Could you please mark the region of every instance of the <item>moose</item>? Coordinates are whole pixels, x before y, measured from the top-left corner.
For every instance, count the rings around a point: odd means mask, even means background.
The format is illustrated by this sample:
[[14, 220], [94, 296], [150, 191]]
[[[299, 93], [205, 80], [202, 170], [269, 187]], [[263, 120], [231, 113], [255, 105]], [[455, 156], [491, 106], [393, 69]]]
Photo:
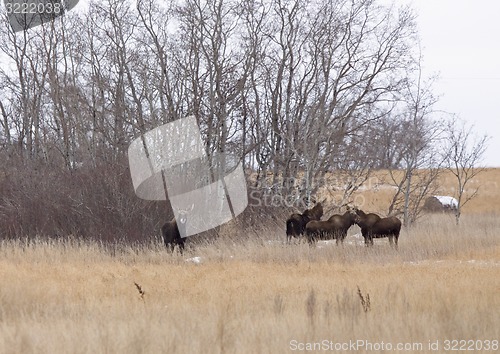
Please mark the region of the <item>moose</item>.
[[398, 244], [398, 240], [401, 228], [401, 222], [398, 218], [393, 216], [382, 218], [376, 214], [372, 213], [367, 214], [359, 209], [354, 209], [355, 217], [355, 222], [361, 229], [362, 234], [365, 240], [365, 245], [373, 245], [373, 238], [381, 238], [388, 237], [390, 244], [394, 245], [397, 250]]
[[320, 201], [314, 207], [310, 209], [306, 209], [302, 214], [296, 213], [292, 214], [286, 221], [286, 230], [287, 242], [289, 243], [292, 237], [299, 237], [304, 234], [307, 223], [313, 220], [320, 220], [323, 215], [323, 207]]
[[356, 217], [348, 207], [348, 210], [342, 215], [335, 214], [325, 221], [321, 221], [313, 220], [308, 222], [306, 226], [306, 234], [308, 242], [311, 244], [316, 240], [321, 240], [336, 239], [337, 245], [343, 242], [347, 235], [348, 230], [355, 222]]
[[[178, 210], [178, 224], [175, 217], [170, 221], [166, 222], [161, 228], [163, 238], [165, 245], [170, 252], [174, 252], [175, 246], [178, 246], [179, 251], [182, 255], [184, 248], [185, 238], [181, 237], [181, 231], [184, 235], [187, 221], [187, 216], [190, 211], [194, 208], [194, 203], [190, 209], [182, 210]], [[179, 226], [181, 229], [179, 231]]]

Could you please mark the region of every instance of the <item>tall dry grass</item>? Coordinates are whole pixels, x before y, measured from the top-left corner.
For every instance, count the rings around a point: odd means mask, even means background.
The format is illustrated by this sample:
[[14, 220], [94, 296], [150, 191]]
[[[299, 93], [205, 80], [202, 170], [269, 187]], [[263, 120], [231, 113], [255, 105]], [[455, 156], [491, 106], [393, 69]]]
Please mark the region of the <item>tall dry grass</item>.
[[[118, 245], [114, 247], [72, 239], [64, 241], [2, 241], [0, 247], [0, 353], [286, 353], [306, 342], [364, 340], [374, 343], [422, 343], [422, 352], [428, 352], [429, 341], [452, 339], [500, 339], [500, 245], [499, 240], [500, 222], [495, 216], [466, 217], [458, 228], [448, 216], [427, 217], [414, 228], [403, 230], [398, 251], [390, 248], [387, 240], [378, 240], [372, 248], [364, 247], [353, 234], [360, 230], [353, 228], [345, 246], [320, 244], [312, 248], [304, 243], [285, 245], [283, 231], [274, 229], [245, 240], [236, 240], [227, 235], [211, 243], [200, 244], [183, 255], [169, 255], [160, 244], [144, 245], [138, 248]], [[200, 265], [185, 260], [200, 256]], [[361, 348], [358, 352], [376, 352]]]

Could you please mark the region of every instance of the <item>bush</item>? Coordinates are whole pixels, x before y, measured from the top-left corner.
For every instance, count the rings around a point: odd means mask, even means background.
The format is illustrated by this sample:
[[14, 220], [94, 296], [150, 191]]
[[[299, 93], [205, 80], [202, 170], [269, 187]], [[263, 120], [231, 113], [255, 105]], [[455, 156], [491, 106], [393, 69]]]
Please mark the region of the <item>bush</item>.
[[132, 185], [127, 160], [124, 158], [113, 163], [101, 164], [95, 167], [85, 166], [69, 171], [65, 169], [42, 162], [19, 160], [10, 164], [0, 179], [0, 223], [2, 227], [0, 232], [1, 238], [58, 238], [70, 235], [87, 239], [95, 239], [106, 242], [124, 241], [128, 243], [135, 242], [149, 242], [159, 235], [160, 224], [172, 216], [171, 211], [167, 212], [167, 202], [145, 201], [136, 197]]

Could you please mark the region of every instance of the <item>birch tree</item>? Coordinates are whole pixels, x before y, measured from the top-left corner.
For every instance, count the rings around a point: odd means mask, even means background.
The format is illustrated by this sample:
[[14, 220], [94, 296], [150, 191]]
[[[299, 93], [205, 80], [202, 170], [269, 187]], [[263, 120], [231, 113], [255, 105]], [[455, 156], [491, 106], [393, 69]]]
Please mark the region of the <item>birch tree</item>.
[[455, 215], [456, 223], [459, 224], [460, 218], [462, 213], [462, 209], [467, 203], [478, 195], [480, 186], [469, 189], [467, 188], [478, 174], [484, 171], [484, 167], [481, 166], [481, 160], [487, 148], [488, 136], [485, 135], [481, 136], [474, 133], [473, 126], [468, 126], [462, 122], [449, 122], [443, 150], [443, 157], [446, 162], [446, 169], [452, 173], [455, 178], [456, 184], [456, 196], [458, 203]]

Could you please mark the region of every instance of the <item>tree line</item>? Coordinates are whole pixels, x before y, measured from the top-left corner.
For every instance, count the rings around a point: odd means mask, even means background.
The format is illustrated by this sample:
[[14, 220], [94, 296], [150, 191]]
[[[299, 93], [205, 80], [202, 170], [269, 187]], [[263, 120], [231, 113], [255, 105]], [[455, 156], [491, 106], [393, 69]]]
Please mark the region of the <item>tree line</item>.
[[437, 100], [432, 90], [432, 80], [423, 77], [415, 15], [410, 7], [386, 6], [375, 0], [338, 0], [325, 2], [318, 0], [195, 0], [177, 1], [137, 0], [92, 0], [82, 12], [71, 11], [52, 22], [22, 32], [12, 32], [5, 15], [0, 22], [0, 51], [3, 64], [0, 68], [0, 140], [3, 177], [19, 175], [24, 166], [50, 167], [70, 176], [83, 170], [92, 171], [109, 168], [108, 175], [125, 172], [127, 147], [134, 138], [159, 125], [192, 115], [197, 119], [209, 159], [228, 152], [240, 158], [252, 184], [266, 193], [297, 196], [297, 200], [309, 200], [324, 183], [326, 174], [340, 171], [348, 178], [339, 207], [345, 204], [375, 169], [404, 170], [404, 176], [392, 178], [396, 192], [387, 212], [404, 214], [405, 224], [416, 220], [422, 199], [431, 192], [442, 161], [435, 152], [441, 148], [445, 124], [434, 117], [433, 106]]

